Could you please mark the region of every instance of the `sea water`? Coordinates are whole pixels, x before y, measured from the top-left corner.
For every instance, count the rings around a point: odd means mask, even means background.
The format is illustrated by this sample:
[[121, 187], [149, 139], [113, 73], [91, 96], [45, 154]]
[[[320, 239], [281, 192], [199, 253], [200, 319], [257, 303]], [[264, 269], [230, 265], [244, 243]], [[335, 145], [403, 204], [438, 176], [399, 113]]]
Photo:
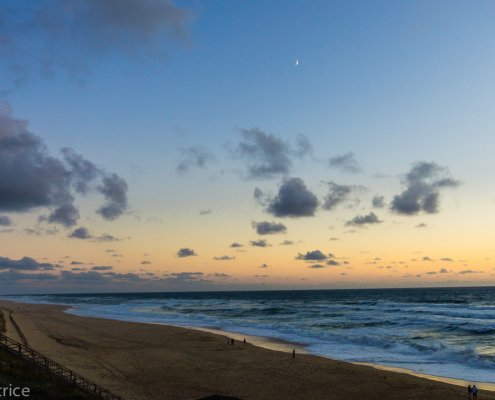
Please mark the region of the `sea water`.
[[13, 296], [3, 296], [14, 301], [70, 305], [72, 314], [130, 321], [169, 324], [190, 327], [204, 327], [283, 340], [304, 345], [309, 353], [346, 361], [371, 363], [408, 369], [416, 372], [471, 381], [495, 382], [495, 288], [386, 289], [366, 290], [268, 291], [168, 293], [96, 294]]

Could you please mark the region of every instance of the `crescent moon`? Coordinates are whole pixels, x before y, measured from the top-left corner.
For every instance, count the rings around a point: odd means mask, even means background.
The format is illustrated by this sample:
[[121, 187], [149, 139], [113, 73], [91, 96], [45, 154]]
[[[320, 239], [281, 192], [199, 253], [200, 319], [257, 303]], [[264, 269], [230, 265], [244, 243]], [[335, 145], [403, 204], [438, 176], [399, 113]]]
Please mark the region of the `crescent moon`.
[[299, 61], [297, 58], [294, 65], [297, 66], [298, 66], [299, 62]]

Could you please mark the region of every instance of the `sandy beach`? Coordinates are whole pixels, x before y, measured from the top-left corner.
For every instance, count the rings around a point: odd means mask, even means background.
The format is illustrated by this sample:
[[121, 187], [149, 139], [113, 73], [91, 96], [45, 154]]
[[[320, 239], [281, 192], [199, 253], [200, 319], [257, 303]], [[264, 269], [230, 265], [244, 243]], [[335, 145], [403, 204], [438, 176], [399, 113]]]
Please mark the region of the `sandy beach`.
[[[236, 397], [243, 400], [304, 399], [319, 400], [344, 399], [348, 400], [381, 399], [440, 399], [466, 399], [466, 388], [401, 373], [386, 371], [370, 367], [342, 362], [305, 354], [297, 354], [293, 361], [291, 353], [272, 350], [236, 341], [233, 346], [227, 344], [227, 336], [179, 327], [125, 322], [76, 316], [64, 313], [64, 306], [21, 304], [1, 301], [0, 306], [7, 314], [11, 313], [17, 326], [7, 321], [7, 334], [17, 340], [26, 341], [31, 347], [120, 395], [126, 400], [163, 399], [191, 400], [215, 394]], [[478, 399], [495, 399], [495, 392], [480, 391]]]

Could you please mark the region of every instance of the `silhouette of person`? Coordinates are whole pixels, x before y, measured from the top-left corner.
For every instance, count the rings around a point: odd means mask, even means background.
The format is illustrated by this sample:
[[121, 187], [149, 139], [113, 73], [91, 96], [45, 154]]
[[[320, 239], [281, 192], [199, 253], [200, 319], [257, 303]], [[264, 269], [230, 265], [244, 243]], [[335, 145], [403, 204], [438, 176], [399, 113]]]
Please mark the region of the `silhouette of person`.
[[478, 390], [476, 386], [477, 385], [473, 385], [472, 390], [472, 396], [473, 400], [477, 400], [477, 396]]
[[467, 388], [468, 394], [468, 400], [472, 400], [473, 391], [471, 385], [468, 385], [468, 390]]
[[245, 345], [246, 343], [246, 339], [244, 337], [243, 342]]
[[234, 345], [234, 340], [232, 337], [231, 341], [231, 345]]
[[292, 354], [292, 358], [295, 359], [295, 349], [294, 347]]

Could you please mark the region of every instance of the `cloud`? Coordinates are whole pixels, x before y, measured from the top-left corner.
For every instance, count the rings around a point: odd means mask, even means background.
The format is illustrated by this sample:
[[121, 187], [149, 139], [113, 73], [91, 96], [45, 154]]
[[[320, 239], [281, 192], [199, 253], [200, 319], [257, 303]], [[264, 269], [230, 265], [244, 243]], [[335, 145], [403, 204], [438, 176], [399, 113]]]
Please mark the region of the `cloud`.
[[427, 224], [425, 223], [420, 223], [416, 225], [415, 228], [426, 228], [427, 226]]
[[31, 271], [38, 270], [55, 270], [55, 264], [45, 263], [41, 263], [32, 258], [28, 257], [24, 257], [18, 260], [14, 260], [7, 257], [0, 257], [0, 270], [6, 270], [4, 269], [14, 270], [27, 270]]
[[338, 261], [334, 260], [329, 260], [325, 263], [328, 265], [333, 266], [338, 266], [341, 264]]
[[207, 149], [201, 146], [190, 146], [192, 147], [185, 148], [181, 150], [182, 154], [182, 159], [179, 163], [176, 169], [177, 173], [181, 174], [185, 174], [191, 169], [195, 168], [198, 169], [202, 169], [207, 168], [208, 163], [215, 159], [214, 155]]
[[288, 143], [272, 134], [266, 133], [256, 128], [250, 129], [242, 129], [240, 132], [241, 136], [241, 140], [234, 152], [238, 156], [248, 161], [247, 170], [247, 177], [251, 179], [266, 178], [271, 178], [278, 175], [287, 175], [291, 169], [290, 148]]
[[314, 269], [318, 269], [325, 268], [325, 266], [321, 264], [311, 264], [313, 265], [309, 265], [308, 268]]
[[301, 134], [297, 136], [294, 148], [287, 142], [280, 138], [272, 134], [266, 133], [256, 127], [251, 129], [240, 129], [241, 138], [237, 146], [232, 152], [234, 155], [247, 161], [247, 167], [246, 176], [250, 179], [263, 179], [272, 178], [278, 176], [285, 176], [289, 174], [292, 166], [292, 160], [293, 156], [300, 158], [312, 152], [312, 147], [307, 137]]
[[269, 268], [268, 264], [264, 263], [262, 264], [257, 268], [259, 268], [264, 269]]
[[62, 149], [62, 159], [51, 156], [42, 139], [30, 132], [27, 128], [27, 122], [12, 117], [10, 107], [5, 104], [0, 106], [0, 211], [15, 212], [28, 212], [38, 209], [47, 209], [51, 211], [49, 215], [40, 218], [41, 221], [60, 224], [66, 227], [75, 226], [79, 217], [79, 212], [75, 202], [75, 195], [87, 193], [94, 178], [102, 179], [101, 191], [107, 200], [107, 205], [100, 209], [103, 216], [108, 219], [113, 219], [122, 213], [127, 205], [126, 193], [127, 185], [124, 180], [115, 174], [108, 175], [70, 149]]
[[331, 241], [340, 241], [340, 238], [334, 237], [332, 237], [328, 240]]
[[104, 196], [106, 200], [106, 204], [99, 208], [97, 211], [105, 220], [114, 220], [123, 214], [127, 208], [127, 196], [128, 186], [125, 180], [120, 177], [116, 174], [111, 174], [103, 177], [102, 185], [97, 188]]
[[84, 240], [92, 238], [92, 237], [86, 227], [80, 227], [76, 229], [69, 235], [69, 238], [73, 238], [82, 239]]
[[239, 243], [235, 242], [231, 244], [230, 247], [233, 248], [239, 248], [243, 247], [243, 245]]
[[371, 212], [369, 214], [363, 215], [359, 215], [348, 221], [346, 223], [347, 226], [362, 226], [372, 224], [377, 224], [382, 222], [375, 213]]
[[103, 233], [102, 235], [95, 237], [92, 239], [96, 242], [117, 242], [123, 240], [107, 233]]
[[391, 210], [399, 214], [408, 215], [415, 215], [423, 212], [433, 214], [439, 212], [440, 198], [440, 192], [445, 189], [458, 187], [460, 182], [451, 177], [447, 168], [439, 165], [433, 162], [417, 162], [411, 169], [404, 178], [405, 189], [399, 194], [394, 197], [391, 203]]
[[193, 249], [187, 248], [182, 248], [176, 253], [177, 257], [181, 258], [193, 256], [197, 256], [197, 255]]
[[214, 260], [220, 261], [224, 261], [233, 260], [236, 258], [233, 256], [223, 255], [225, 256], [220, 256], [214, 257]]
[[291, 217], [296, 218], [301, 217], [314, 216], [316, 210], [318, 206], [318, 200], [314, 194], [307, 188], [303, 180], [299, 178], [287, 178], [282, 184], [279, 189], [277, 196], [270, 200], [266, 211], [271, 214], [277, 217]]
[[453, 259], [452, 259], [448, 257], [443, 257], [445, 258], [441, 258], [441, 261], [448, 262], [453, 262]]
[[275, 234], [280, 233], [285, 233], [287, 229], [285, 225], [281, 223], [280, 223], [264, 221], [262, 222], [253, 222], [252, 225], [256, 230], [259, 235]]
[[334, 168], [342, 172], [347, 173], [358, 173], [362, 170], [353, 153], [349, 152], [342, 155], [338, 155], [329, 159], [328, 164], [329, 168]]
[[73, 78], [79, 80], [88, 73], [90, 63], [108, 56], [116, 56], [134, 59], [146, 56], [162, 57], [171, 40], [182, 42], [187, 39], [190, 14], [185, 9], [177, 7], [171, 0], [54, 0], [47, 2], [34, 2], [27, 5], [13, 1], [9, 7], [3, 7], [2, 20], [0, 27], [0, 58], [2, 67], [17, 84], [35, 75], [43, 77], [51, 77], [60, 72], [66, 73]]
[[285, 246], [289, 246], [294, 244], [294, 242], [290, 240], [286, 240], [282, 241], [279, 245]]
[[207, 215], [212, 213], [213, 212], [209, 209], [205, 210], [201, 210], [199, 211], [199, 215], [203, 215], [201, 216]]
[[113, 267], [111, 266], [95, 266], [90, 269], [93, 271], [108, 271], [113, 269]]
[[480, 273], [480, 271], [472, 270], [468, 269], [470, 270], [463, 270], [456, 273], [458, 274], [473, 274]]
[[174, 283], [195, 282], [199, 280], [201, 280], [205, 273], [201, 272], [181, 272], [179, 273], [173, 273], [169, 274], [165, 280], [168, 282]]
[[12, 220], [7, 216], [1, 216], [0, 214], [0, 226], [11, 226], [12, 224]]
[[148, 260], [143, 260], [141, 263], [141, 265], [148, 265], [152, 263]]
[[326, 260], [330, 257], [325, 254], [319, 250], [315, 250], [313, 251], [309, 251], [304, 254], [298, 253], [298, 256], [294, 257], [298, 260], [311, 261], [321, 261]]
[[449, 271], [445, 268], [441, 268], [439, 271], [439, 273], [448, 273]]
[[364, 189], [360, 186], [350, 185], [343, 185], [330, 181], [325, 183], [327, 183], [329, 187], [329, 191], [325, 197], [324, 202], [322, 207], [327, 210], [332, 210], [338, 205], [348, 201], [351, 199], [351, 196], [355, 191]]
[[267, 243], [267, 241], [263, 239], [258, 240], [250, 241], [251, 246], [256, 247], [270, 247], [271, 245]]
[[375, 208], [384, 208], [385, 206], [385, 200], [384, 196], [379, 195], [375, 195], [372, 199], [372, 206]]

